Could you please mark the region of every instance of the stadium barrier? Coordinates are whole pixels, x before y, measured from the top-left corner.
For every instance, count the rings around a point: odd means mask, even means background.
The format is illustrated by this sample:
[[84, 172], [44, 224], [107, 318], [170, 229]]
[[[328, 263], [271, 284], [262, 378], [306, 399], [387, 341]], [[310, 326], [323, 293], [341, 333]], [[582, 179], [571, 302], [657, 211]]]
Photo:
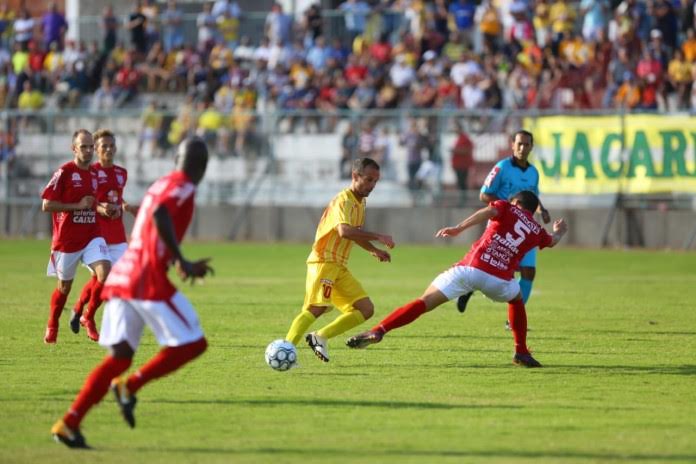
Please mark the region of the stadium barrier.
[[[214, 134], [204, 133], [213, 154], [206, 177], [200, 187], [201, 221], [192, 233], [202, 238], [242, 238], [250, 240], [302, 240], [331, 196], [349, 182], [342, 175], [342, 139], [351, 124], [357, 131], [371, 127], [387, 148], [382, 180], [368, 201], [376, 222], [408, 231], [407, 241], [430, 242], [433, 229], [479, 205], [477, 191], [494, 162], [510, 153], [508, 135], [523, 126], [536, 134], [532, 162], [539, 168], [544, 201], [555, 216], [568, 215], [574, 224], [567, 243], [588, 246], [610, 246], [621, 245], [676, 248], [693, 246], [696, 233], [694, 214], [696, 207], [696, 135], [692, 117], [681, 115], [578, 114], [571, 116], [537, 112], [476, 112], [396, 110], [339, 113], [333, 116], [310, 111], [263, 111], [252, 113], [253, 129], [239, 154], [234, 147], [235, 131], [233, 127]], [[47, 234], [47, 215], [39, 214], [39, 192], [52, 172], [70, 157], [70, 135], [76, 129], [106, 127], [117, 133], [118, 161], [130, 171], [126, 198], [136, 202], [154, 179], [172, 167], [173, 151], [166, 127], [148, 128], [140, 111], [114, 111], [107, 114], [84, 111], [43, 111], [35, 113], [5, 111], [0, 117], [3, 132], [15, 130], [14, 158], [11, 147], [4, 147], [5, 159], [0, 165], [0, 199], [3, 204], [0, 222], [4, 236]], [[455, 176], [450, 164], [457, 120], [474, 141], [475, 151], [468, 192], [461, 194], [455, 189]], [[398, 138], [413, 117], [430, 144], [422, 153], [426, 166], [417, 186], [409, 185], [406, 150]], [[180, 113], [162, 112], [160, 120], [171, 123]], [[336, 117], [337, 126], [328, 133], [323, 121]], [[348, 158], [361, 155], [357, 147]]]

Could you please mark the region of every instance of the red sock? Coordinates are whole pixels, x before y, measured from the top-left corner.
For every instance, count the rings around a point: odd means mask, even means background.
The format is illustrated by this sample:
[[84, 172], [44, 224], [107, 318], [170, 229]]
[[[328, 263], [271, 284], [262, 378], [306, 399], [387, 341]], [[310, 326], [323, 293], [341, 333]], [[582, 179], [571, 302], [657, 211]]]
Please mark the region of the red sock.
[[521, 354], [528, 354], [529, 352], [526, 345], [527, 325], [527, 321], [525, 307], [522, 299], [510, 301], [508, 304], [508, 318], [514, 338], [515, 348], [515, 352]]
[[143, 366], [130, 376], [127, 381], [127, 387], [130, 393], [134, 393], [147, 383], [151, 381], [166, 375], [176, 370], [188, 362], [192, 360], [204, 352], [207, 346], [206, 338], [202, 338], [197, 341], [185, 345], [174, 347], [168, 347], [160, 351]]
[[63, 418], [66, 425], [72, 429], [78, 429], [84, 417], [93, 405], [97, 404], [106, 394], [113, 379], [121, 374], [129, 368], [132, 360], [129, 358], [115, 358], [109, 355], [88, 375], [82, 388], [68, 411]]
[[399, 308], [394, 310], [377, 325], [371, 330], [385, 333], [408, 324], [412, 322], [424, 313], [426, 312], [426, 306], [423, 300], [419, 299], [416, 299]]
[[104, 286], [104, 283], [99, 281], [95, 279], [95, 280], [91, 287], [91, 294], [87, 308], [83, 316], [88, 319], [93, 320], [96, 312], [98, 308], [102, 303], [101, 292]]
[[59, 323], [59, 319], [65, 305], [68, 295], [61, 292], [56, 288], [53, 292], [51, 296], [50, 305], [50, 313], [48, 322], [48, 326], [57, 327]]
[[75, 305], [74, 309], [76, 313], [82, 314], [83, 309], [86, 304], [90, 301], [92, 291], [92, 287], [97, 280], [96, 275], [93, 275], [85, 284], [81, 292], [78, 300]]

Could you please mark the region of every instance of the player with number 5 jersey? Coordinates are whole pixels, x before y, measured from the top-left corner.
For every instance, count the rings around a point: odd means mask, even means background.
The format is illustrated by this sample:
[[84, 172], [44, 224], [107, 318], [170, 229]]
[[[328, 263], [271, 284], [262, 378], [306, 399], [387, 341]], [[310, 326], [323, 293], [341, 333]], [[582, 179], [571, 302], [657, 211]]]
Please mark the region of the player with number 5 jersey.
[[540, 363], [533, 358], [526, 345], [527, 327], [526, 311], [519, 283], [512, 277], [522, 256], [534, 247], [545, 248], [555, 246], [567, 231], [567, 225], [562, 218], [553, 223], [553, 236], [534, 220], [533, 213], [539, 206], [539, 199], [532, 191], [522, 191], [512, 196], [511, 201], [498, 200], [479, 210], [456, 226], [443, 228], [436, 233], [436, 237], [452, 237], [471, 227], [488, 221], [485, 231], [462, 260], [435, 278], [422, 296], [393, 311], [371, 330], [347, 339], [347, 345], [352, 348], [362, 348], [381, 341], [386, 333], [399, 327], [409, 324], [426, 312], [462, 295], [478, 290], [494, 301], [508, 302], [508, 314], [515, 345], [513, 364], [529, 367], [541, 367]]

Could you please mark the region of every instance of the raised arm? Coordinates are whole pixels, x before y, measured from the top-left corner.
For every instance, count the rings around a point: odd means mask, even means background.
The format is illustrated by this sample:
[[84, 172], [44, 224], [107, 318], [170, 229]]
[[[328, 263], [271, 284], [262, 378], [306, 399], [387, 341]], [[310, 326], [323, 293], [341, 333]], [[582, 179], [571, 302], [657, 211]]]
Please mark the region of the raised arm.
[[550, 216], [549, 212], [543, 205], [540, 199], [539, 201], [539, 205], [537, 210], [541, 215], [542, 219], [545, 224], [548, 224], [550, 221]]
[[435, 237], [451, 237], [459, 235], [463, 231], [475, 225], [480, 224], [489, 220], [498, 215], [497, 209], [489, 205], [489, 206], [480, 209], [454, 227], [446, 227], [437, 231]]
[[568, 228], [567, 224], [563, 218], [554, 221], [552, 228], [553, 230], [552, 241], [549, 247], [554, 247], [562, 238], [565, 234], [567, 232]]

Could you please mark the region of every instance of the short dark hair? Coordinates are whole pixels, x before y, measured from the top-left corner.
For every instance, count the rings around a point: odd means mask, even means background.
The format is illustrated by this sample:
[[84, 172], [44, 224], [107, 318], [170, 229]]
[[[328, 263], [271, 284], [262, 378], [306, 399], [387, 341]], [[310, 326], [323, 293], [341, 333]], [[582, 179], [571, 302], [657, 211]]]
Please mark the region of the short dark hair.
[[365, 156], [364, 158], [358, 158], [353, 161], [352, 166], [352, 172], [362, 175], [367, 167], [372, 167], [380, 171], [380, 165], [374, 160]]
[[511, 141], [514, 142], [517, 136], [517, 135], [521, 135], [528, 136], [529, 137], [532, 144], [533, 146], [534, 142], [534, 138], [532, 133], [526, 130], [519, 130], [512, 134]]
[[518, 200], [519, 204], [526, 210], [533, 213], [538, 209], [539, 203], [539, 199], [536, 194], [530, 191], [521, 191], [515, 194], [510, 197], [510, 201], [514, 200]]
[[74, 145], [76, 138], [81, 134], [86, 134], [91, 136], [92, 135], [91, 132], [86, 129], [85, 129], [81, 128], [83, 129], [78, 129], [74, 132], [72, 136], [71, 143]]

